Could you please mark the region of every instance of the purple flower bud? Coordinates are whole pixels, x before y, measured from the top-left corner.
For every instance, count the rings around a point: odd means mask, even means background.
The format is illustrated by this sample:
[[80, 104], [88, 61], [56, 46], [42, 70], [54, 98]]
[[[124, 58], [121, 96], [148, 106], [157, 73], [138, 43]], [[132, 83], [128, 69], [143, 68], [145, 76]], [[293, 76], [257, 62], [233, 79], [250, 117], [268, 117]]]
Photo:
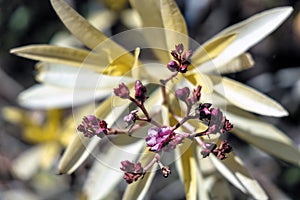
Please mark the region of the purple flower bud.
[[215, 150], [217, 146], [216, 144], [207, 142], [206, 144], [205, 142], [205, 146], [201, 152], [200, 152], [203, 157], [204, 158], [208, 156], [209, 156], [209, 154]]
[[144, 172], [143, 168], [142, 167], [140, 162], [136, 163], [131, 162], [127, 160], [123, 161], [121, 163], [122, 166], [120, 168], [123, 172], [124, 170], [124, 175], [123, 177], [126, 181], [129, 184], [133, 182], [138, 180], [139, 178], [143, 176]]
[[137, 118], [137, 114], [138, 110], [135, 110], [131, 111], [129, 115], [127, 115], [123, 118], [124, 122], [126, 122], [128, 125], [129, 126], [135, 123], [135, 122]]
[[177, 89], [175, 92], [176, 96], [181, 100], [185, 102], [186, 102], [188, 97], [189, 97], [190, 93], [190, 91], [188, 87], [183, 87], [185, 88]]
[[143, 85], [141, 81], [137, 80], [135, 83], [135, 99], [136, 99], [141, 102], [144, 102], [147, 98], [147, 88]]
[[184, 73], [188, 72], [187, 71], [188, 65], [184, 65], [186, 64], [182, 65], [184, 64], [180, 65], [179, 70], [179, 72]]
[[192, 94], [193, 96], [193, 100], [192, 98], [193, 104], [194, 104], [200, 100], [201, 94], [201, 90], [202, 88], [199, 84], [196, 89], [194, 89]]
[[191, 50], [189, 50], [185, 52], [182, 56], [182, 60], [184, 61], [188, 61], [191, 57], [193, 53]]
[[200, 104], [196, 111], [197, 115], [198, 115], [200, 120], [210, 120], [211, 114], [211, 112], [209, 108], [210, 108], [212, 104], [208, 103], [202, 103], [204, 104]]
[[177, 71], [179, 66], [178, 65], [176, 61], [172, 60], [168, 62], [170, 63], [167, 64], [167, 68], [172, 72], [173, 72]]
[[167, 178], [171, 173], [170, 167], [169, 166], [165, 166], [161, 168], [162, 173], [165, 178]]
[[93, 115], [89, 115], [84, 117], [82, 122], [77, 128], [78, 131], [83, 133], [85, 137], [89, 137], [90, 138], [96, 135], [99, 136], [103, 133], [106, 134], [107, 132], [107, 124], [104, 120], [100, 120], [94, 116]]
[[125, 99], [129, 98], [130, 92], [127, 86], [123, 83], [121, 83], [118, 88], [114, 88], [114, 91], [115, 95], [120, 97], [121, 98]]
[[177, 45], [175, 45], [176, 52], [180, 55], [183, 53], [184, 48], [182, 43], [181, 43]]

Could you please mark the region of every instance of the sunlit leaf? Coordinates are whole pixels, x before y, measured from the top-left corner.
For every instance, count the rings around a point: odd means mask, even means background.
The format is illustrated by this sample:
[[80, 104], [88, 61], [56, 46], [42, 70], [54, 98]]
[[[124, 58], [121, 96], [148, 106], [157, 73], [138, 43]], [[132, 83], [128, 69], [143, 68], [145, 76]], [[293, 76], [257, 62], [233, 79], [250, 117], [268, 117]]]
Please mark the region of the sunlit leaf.
[[138, 12], [140, 16], [142, 21], [143, 27], [158, 27], [162, 28], [163, 26], [163, 24], [160, 12], [160, 4], [159, 0], [147, 1], [149, 0], [129, 0], [130, 3], [133, 8]]
[[62, 21], [72, 34], [85, 44], [85, 45], [91, 49], [93, 49], [102, 42], [108, 38], [93, 26], [86, 20], [81, 16], [72, 8], [66, 3], [62, 0], [51, 0], [51, 3], [55, 11]]
[[[74, 137], [68, 146], [59, 163], [58, 169], [60, 174], [69, 174], [76, 170], [89, 155], [91, 150], [99, 143], [101, 139], [97, 137], [98, 138], [85, 138], [82, 134], [76, 133], [76, 127], [81, 122], [75, 121], [75, 124], [70, 122], [69, 126], [73, 127], [74, 133]], [[112, 124], [114, 123], [109, 115], [111, 111], [111, 98], [107, 98], [99, 107], [95, 112], [96, 116], [101, 119], [108, 121], [106, 122]], [[93, 110], [89, 109], [83, 109], [77, 112], [76, 114], [81, 117], [93, 113]], [[122, 112], [123, 111], [118, 111], [119, 113], [115, 115], [117, 119]]]
[[[136, 199], [143, 200], [154, 178], [156, 169], [156, 167], [152, 167], [155, 168], [155, 169], [153, 169], [149, 172], [146, 173], [142, 179], [140, 179], [136, 182], [134, 182], [128, 185], [122, 198], [124, 200], [129, 200]], [[139, 160], [140, 163], [141, 161], [142, 166], [145, 166], [153, 159], [154, 155], [152, 152], [150, 152], [148, 148], [145, 148], [145, 149], [141, 156]]]
[[209, 77], [207, 75], [198, 73], [192, 73], [194, 74], [190, 74], [186, 76], [185, 77], [195, 86], [193, 87], [197, 87], [198, 85], [202, 86], [202, 91], [204, 91], [206, 93], [212, 93], [214, 89], [213, 83]]
[[160, 0], [160, 9], [162, 18], [163, 26], [166, 29], [174, 31], [174, 33], [172, 32], [166, 32], [166, 35], [165, 35], [167, 47], [169, 51], [173, 50], [177, 44], [182, 43], [187, 50], [189, 45], [188, 42], [188, 35], [187, 28], [184, 17], [182, 15], [175, 1], [171, 0]]
[[181, 159], [177, 161], [177, 165], [179, 168], [178, 172], [182, 172], [182, 174], [181, 174], [184, 185], [186, 197], [186, 199], [190, 200], [197, 199], [197, 172], [198, 174], [196, 162], [194, 155], [194, 148], [190, 141], [186, 140], [185, 139], [184, 143], [175, 149], [177, 154], [181, 155]]
[[127, 146], [117, 147], [113, 144], [107, 147], [105, 152], [101, 152], [97, 155], [97, 159], [101, 159], [94, 162], [93, 166], [89, 173], [84, 185], [83, 191], [89, 200], [93, 200], [102, 199], [112, 190], [116, 187], [116, 186], [121, 180], [124, 174], [118, 167], [122, 166], [121, 165], [121, 161], [126, 160], [135, 161], [139, 157], [139, 153], [144, 146], [144, 141], [140, 139], [140, 141], [126, 145]]
[[260, 41], [272, 32], [279, 26], [280, 26], [287, 17], [292, 13], [293, 9], [292, 7], [279, 7], [277, 8], [271, 9], [257, 14], [243, 21], [233, 25], [229, 27], [222, 31], [206, 43], [208, 43], [216, 38], [233, 33], [237, 34], [236, 38], [220, 55], [213, 60], [213, 62], [217, 67], [228, 62], [237, 56], [238, 56], [245, 52], [254, 45]]
[[228, 111], [226, 115], [235, 126], [234, 130], [234, 134], [251, 144], [257, 147], [274, 156], [286, 161], [294, 164], [300, 166], [300, 153], [298, 149], [294, 145], [292, 141], [281, 131], [270, 124], [262, 121], [258, 119], [258, 118], [251, 114], [236, 108], [229, 107]]
[[225, 77], [220, 79], [214, 77], [213, 79], [215, 82], [220, 80], [220, 84], [215, 85], [215, 89], [218, 93], [222, 95], [233, 104], [245, 110], [259, 114], [263, 115], [281, 117], [279, 116], [284, 116], [288, 115], [287, 111], [278, 103], [265, 95], [259, 92], [254, 89], [240, 83], [231, 79]]
[[96, 99], [100, 99], [109, 95], [113, 91], [109, 90], [81, 90], [79, 89], [75, 91], [69, 88], [61, 88], [44, 84], [39, 85], [35, 85], [19, 94], [18, 100], [19, 104], [25, 107], [35, 109], [42, 109], [61, 108], [70, 107], [73, 103], [73, 106], [81, 105], [88, 102], [92, 101]]
[[[85, 44], [88, 47], [98, 53], [101, 54], [107, 55], [113, 63], [111, 65], [117, 65], [122, 67], [118, 70], [125, 74], [130, 69], [132, 64], [134, 60], [133, 56], [126, 50], [113, 41], [109, 39], [102, 33], [90, 24], [80, 15], [72, 8], [62, 0], [51, 0], [51, 3], [54, 9], [62, 21], [72, 34]], [[110, 74], [114, 74], [111, 71]], [[112, 70], [108, 70], [108, 72]]]
[[[152, 50], [162, 63], [167, 63], [169, 60], [169, 52], [165, 50], [167, 50], [165, 34], [165, 30], [161, 28], [165, 28], [164, 27], [160, 9], [160, 0], [155, 0], [151, 1], [147, 0], [129, 0], [129, 1], [131, 5], [138, 13], [140, 17], [142, 24], [143, 27], [155, 27], [152, 29], [147, 29], [143, 31], [143, 35], [148, 43], [152, 46], [157, 47], [157, 49], [152, 49]], [[152, 39], [155, 38], [155, 40]], [[173, 46], [175, 45], [174, 43]]]
[[[193, 65], [197, 67], [203, 63], [211, 60], [218, 56], [221, 52], [222, 52], [237, 38], [237, 34], [235, 33], [229, 33], [231, 34], [223, 35], [222, 35], [213, 39], [196, 49], [191, 58], [192, 62]], [[200, 69], [202, 67], [201, 65]]]
[[74, 68], [67, 65], [54, 64], [48, 63], [38, 63], [36, 66], [37, 71], [36, 78], [37, 81], [48, 84], [48, 85], [52, 85], [65, 88], [69, 88], [75, 91], [76, 93], [77, 89], [81, 90], [85, 89], [90, 90], [112, 90], [119, 82], [123, 82], [127, 84], [135, 82], [133, 81], [135, 80], [129, 77], [119, 76], [110, 76], [96, 73], [92, 70], [87, 69], [83, 68]]
[[250, 53], [244, 53], [237, 57], [236, 57], [227, 63], [217, 67], [212, 63], [214, 62], [208, 62], [201, 65], [201, 67], [197, 68], [197, 70], [199, 73], [203, 73], [210, 74], [217, 73], [221, 74], [234, 73], [242, 71], [250, 68], [254, 66], [255, 63]]
[[64, 64], [72, 66], [81, 67], [86, 67], [93, 70], [102, 72], [109, 64], [108, 60], [107, 55], [103, 54], [95, 54], [86, 50], [67, 47], [54, 46], [50, 45], [30, 45], [28, 46], [20, 47], [11, 50], [11, 53], [16, 54], [16, 55], [30, 59], [47, 62]]
[[236, 187], [246, 194], [250, 195], [255, 199], [259, 199], [261, 200], [268, 199], [267, 195], [255, 179], [254, 180], [248, 171], [244, 166], [241, 160], [236, 156], [232, 153], [230, 153], [226, 159], [222, 161], [212, 155], [209, 157], [214, 164], [218, 171], [230, 182]]

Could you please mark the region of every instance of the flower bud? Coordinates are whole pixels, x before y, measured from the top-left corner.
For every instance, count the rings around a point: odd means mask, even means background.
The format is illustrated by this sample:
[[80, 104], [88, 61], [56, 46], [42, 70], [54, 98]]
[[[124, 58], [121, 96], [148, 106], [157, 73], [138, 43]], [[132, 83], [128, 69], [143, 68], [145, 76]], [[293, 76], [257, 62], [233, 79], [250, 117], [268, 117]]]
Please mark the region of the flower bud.
[[120, 97], [121, 98], [125, 99], [129, 98], [130, 92], [127, 86], [123, 83], [121, 83], [118, 88], [114, 88], [114, 91], [115, 95]]

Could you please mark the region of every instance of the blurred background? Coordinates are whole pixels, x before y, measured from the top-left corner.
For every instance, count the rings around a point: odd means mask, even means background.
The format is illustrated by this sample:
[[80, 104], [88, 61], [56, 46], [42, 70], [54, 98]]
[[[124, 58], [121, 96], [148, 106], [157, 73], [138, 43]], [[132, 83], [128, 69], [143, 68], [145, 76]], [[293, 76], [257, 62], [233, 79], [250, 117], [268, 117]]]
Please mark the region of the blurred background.
[[[47, 111], [39, 110], [31, 111], [19, 107], [16, 100], [19, 92], [34, 84], [34, 61], [20, 58], [9, 53], [10, 49], [21, 46], [32, 44], [44, 44], [62, 42], [69, 43], [76, 47], [82, 45], [71, 36], [57, 17], [48, 0], [0, 0], [0, 108], [2, 112], [0, 119], [0, 199], [21, 199], [18, 195], [25, 199], [73, 199], [80, 198], [80, 191], [92, 159], [88, 160], [72, 176], [56, 176], [55, 164], [66, 146], [69, 136], [59, 137], [56, 132], [62, 124], [62, 120], [69, 114], [70, 110], [55, 110]], [[289, 117], [279, 118], [264, 118], [282, 130], [295, 142], [296, 146], [300, 149], [300, 28], [300, 1], [284, 0], [222, 0], [177, 0], [179, 6], [186, 19], [189, 28], [190, 36], [200, 43], [202, 43], [224, 28], [247, 18], [260, 11], [279, 6], [293, 6], [294, 11], [291, 17], [271, 35], [255, 46], [250, 51], [255, 61], [255, 67], [243, 72], [228, 75], [263, 92], [280, 102], [290, 113]], [[270, 157], [259, 150], [249, 146], [233, 136], [229, 139], [239, 148], [234, 148], [238, 155], [242, 157], [253, 174], [268, 192], [272, 192], [274, 198], [281, 199], [300, 199], [300, 168]], [[131, 28], [139, 27], [139, 23], [131, 12], [127, 0], [88, 0], [84, 1], [74, 0], [68, 0], [69, 4], [85, 17], [93, 21], [95, 25], [109, 36]], [[152, 199], [159, 198], [159, 193], [152, 195]], [[238, 199], [248, 198], [237, 193]], [[45, 133], [43, 137], [38, 134], [41, 132]], [[44, 160], [37, 160], [37, 158], [44, 158]], [[177, 198], [184, 199], [183, 195]], [[152, 191], [158, 186], [153, 186]]]

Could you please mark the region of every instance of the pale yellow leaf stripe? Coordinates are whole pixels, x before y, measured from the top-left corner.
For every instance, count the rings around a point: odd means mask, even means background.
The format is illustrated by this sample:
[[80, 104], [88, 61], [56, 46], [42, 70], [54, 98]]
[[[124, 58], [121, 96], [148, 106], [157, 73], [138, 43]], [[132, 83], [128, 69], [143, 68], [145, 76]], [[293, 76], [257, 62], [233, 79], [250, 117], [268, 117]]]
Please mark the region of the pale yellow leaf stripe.
[[[166, 30], [165, 35], [167, 47], [169, 51], [174, 49], [175, 44], [178, 45], [176, 44], [182, 43], [184, 46], [184, 48], [188, 49], [188, 33], [187, 28], [184, 17], [182, 15], [175, 1], [171, 0], [160, 0], [160, 8], [162, 19], [163, 25]], [[171, 32], [167, 31], [169, 30], [173, 31]]]
[[218, 37], [201, 46], [193, 52], [192, 58], [191, 56], [192, 64], [196, 67], [197, 67], [203, 63], [211, 60], [216, 57], [234, 41], [237, 36], [236, 32], [222, 36]]
[[179, 169], [181, 169], [184, 186], [186, 197], [187, 200], [196, 200], [197, 198], [197, 173], [199, 173], [197, 170], [197, 166], [196, 161], [194, 155], [194, 147], [191, 143], [190, 141], [185, 140], [183, 144], [176, 148], [177, 154], [181, 155], [181, 159], [177, 162], [179, 162]]
[[265, 95], [259, 92], [254, 89], [240, 83], [231, 79], [225, 77], [223, 78], [211, 77], [215, 84], [215, 91], [222, 95], [230, 102], [238, 107], [248, 111], [263, 115], [279, 117], [288, 115], [287, 111], [278, 103]]
[[212, 155], [209, 157], [214, 164], [216, 168], [226, 179], [243, 192], [250, 195], [255, 199], [258, 199], [263, 200], [268, 199], [267, 195], [255, 179], [252, 178], [252, 177], [242, 162], [237, 156], [232, 153], [230, 153], [226, 159], [222, 161]]
[[86, 50], [75, 48], [64, 47], [49, 45], [30, 45], [26, 46], [12, 49], [10, 52], [19, 56], [34, 60], [42, 61], [46, 62], [64, 64], [77, 67], [81, 67], [83, 66], [88, 68], [99, 72], [103, 72], [105, 68], [110, 64], [106, 54], [96, 54], [92, 52]]

